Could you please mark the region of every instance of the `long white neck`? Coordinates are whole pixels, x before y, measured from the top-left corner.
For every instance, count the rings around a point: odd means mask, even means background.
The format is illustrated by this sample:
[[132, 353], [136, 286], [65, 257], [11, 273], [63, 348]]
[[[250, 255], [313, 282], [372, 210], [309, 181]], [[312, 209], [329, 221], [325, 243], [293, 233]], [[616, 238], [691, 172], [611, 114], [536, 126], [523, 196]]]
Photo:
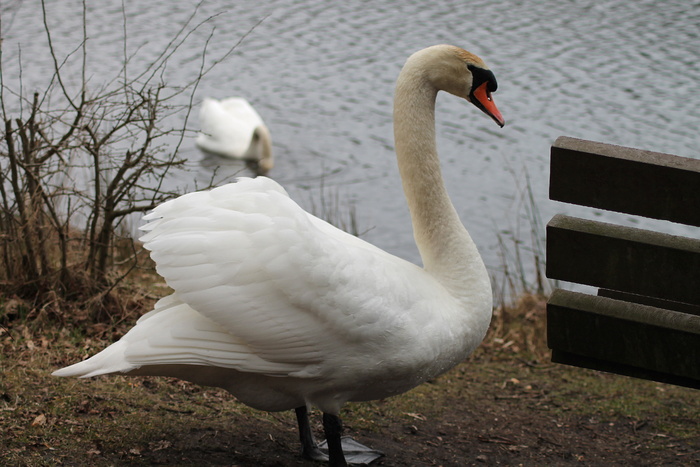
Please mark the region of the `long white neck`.
[[399, 76], [396, 89], [394, 108], [394, 135], [399, 168], [404, 189], [411, 215], [415, 239], [426, 271], [433, 275], [453, 294], [458, 296], [469, 295], [476, 289], [490, 291], [488, 275], [476, 247], [461, 221], [447, 193], [442, 176], [435, 142], [435, 103], [438, 90], [427, 78], [421, 63], [414, 63], [409, 60]]

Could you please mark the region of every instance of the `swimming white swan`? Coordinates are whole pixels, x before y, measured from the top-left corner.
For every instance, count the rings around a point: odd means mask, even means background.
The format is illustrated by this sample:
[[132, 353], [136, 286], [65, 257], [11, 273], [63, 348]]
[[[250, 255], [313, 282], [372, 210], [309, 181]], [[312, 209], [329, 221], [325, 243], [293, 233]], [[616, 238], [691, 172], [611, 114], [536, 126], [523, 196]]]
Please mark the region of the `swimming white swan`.
[[225, 157], [244, 160], [250, 164], [258, 175], [265, 175], [273, 166], [272, 144], [269, 130], [256, 110], [244, 98], [234, 97], [219, 101], [208, 97], [203, 100], [200, 110], [200, 132], [196, 140], [197, 147], [204, 152]]
[[309, 430], [307, 407], [316, 405], [322, 412], [331, 465], [372, 460], [382, 454], [357, 444], [341, 447], [339, 411], [345, 402], [373, 400], [399, 394], [437, 376], [464, 360], [482, 341], [492, 316], [492, 294], [488, 275], [476, 247], [456, 213], [443, 184], [435, 142], [434, 107], [439, 89], [470, 101], [503, 126], [504, 120], [491, 98], [497, 84], [493, 74], [479, 57], [454, 46], [438, 45], [417, 52], [408, 59], [397, 81], [394, 112], [396, 149], [403, 185], [411, 214], [415, 237], [425, 268], [395, 257], [303, 211], [276, 182], [264, 177], [245, 179], [205, 192], [190, 193], [160, 205], [146, 217], [144, 241], [161, 274], [176, 292], [160, 301], [123, 338], [91, 358], [53, 373], [59, 376], [89, 377], [109, 373], [172, 376], [205, 385], [224, 388], [248, 406], [267, 411], [296, 410], [304, 456], [318, 459], [322, 455]]

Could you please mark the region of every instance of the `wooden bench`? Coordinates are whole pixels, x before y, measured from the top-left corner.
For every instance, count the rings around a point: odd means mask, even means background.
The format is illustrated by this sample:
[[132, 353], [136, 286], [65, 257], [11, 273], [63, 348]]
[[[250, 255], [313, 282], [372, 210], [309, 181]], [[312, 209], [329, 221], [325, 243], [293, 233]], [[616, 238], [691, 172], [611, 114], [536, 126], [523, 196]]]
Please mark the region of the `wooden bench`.
[[[547, 225], [546, 273], [549, 278], [599, 288], [596, 295], [559, 289], [554, 291], [547, 305], [547, 339], [555, 362], [696, 388], [700, 388], [700, 240], [556, 214]], [[563, 137], [559, 137], [551, 149], [550, 198], [557, 201], [680, 223], [700, 227], [700, 160]]]

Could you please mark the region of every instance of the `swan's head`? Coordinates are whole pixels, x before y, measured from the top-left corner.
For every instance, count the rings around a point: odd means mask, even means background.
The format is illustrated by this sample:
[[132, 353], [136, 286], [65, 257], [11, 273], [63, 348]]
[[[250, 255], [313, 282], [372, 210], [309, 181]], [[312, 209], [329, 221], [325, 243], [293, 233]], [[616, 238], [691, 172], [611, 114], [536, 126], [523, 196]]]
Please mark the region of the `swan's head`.
[[494, 74], [478, 56], [458, 47], [447, 45], [438, 45], [427, 48], [415, 53], [409, 60], [418, 62], [427, 73], [426, 77], [436, 88], [466, 99], [493, 119], [502, 128], [506, 122], [493, 101], [492, 94], [497, 88], [497, 84]]
[[257, 175], [266, 175], [274, 167], [274, 163], [272, 158], [263, 158], [255, 161], [251, 161], [249, 167], [256, 172]]

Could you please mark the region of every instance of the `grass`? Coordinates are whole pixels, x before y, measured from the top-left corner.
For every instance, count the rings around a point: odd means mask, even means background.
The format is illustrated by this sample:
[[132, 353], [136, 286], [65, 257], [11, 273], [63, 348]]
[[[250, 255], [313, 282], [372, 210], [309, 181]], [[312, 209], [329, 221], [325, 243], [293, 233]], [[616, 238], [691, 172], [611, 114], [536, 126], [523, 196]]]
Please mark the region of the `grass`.
[[[116, 376], [81, 380], [50, 377], [50, 371], [95, 353], [115, 339], [125, 328], [116, 329], [100, 338], [88, 337], [66, 330], [33, 330], [25, 325], [14, 325], [1, 331], [0, 429], [4, 433], [0, 461], [2, 465], [98, 465], [170, 463], [203, 455], [208, 463], [232, 463], [231, 459], [248, 459], [244, 446], [260, 447], [260, 443], [282, 452], [281, 457], [295, 459], [296, 427], [291, 413], [268, 414], [241, 405], [222, 390], [205, 388], [170, 378], [131, 378]], [[435, 439], [451, 436], [450, 427], [462, 427], [461, 422], [445, 422], [454, 418], [455, 408], [499, 420], [540, 420], [540, 436], [558, 439], [551, 431], [616, 429], [645, 433], [647, 449], [667, 456], [672, 446], [682, 446], [692, 456], [693, 445], [700, 451], [699, 429], [700, 405], [697, 391], [549, 363], [543, 343], [544, 301], [542, 297], [521, 298], [518, 307], [499, 311], [483, 345], [471, 358], [448, 373], [405, 394], [385, 400], [347, 405], [343, 417], [350, 432], [366, 438], [390, 439], [409, 449], [417, 436], [435, 429]], [[481, 443], [500, 438], [515, 439], [515, 435], [493, 434], [480, 424], [475, 429]], [[238, 465], [255, 465], [260, 459]]]

